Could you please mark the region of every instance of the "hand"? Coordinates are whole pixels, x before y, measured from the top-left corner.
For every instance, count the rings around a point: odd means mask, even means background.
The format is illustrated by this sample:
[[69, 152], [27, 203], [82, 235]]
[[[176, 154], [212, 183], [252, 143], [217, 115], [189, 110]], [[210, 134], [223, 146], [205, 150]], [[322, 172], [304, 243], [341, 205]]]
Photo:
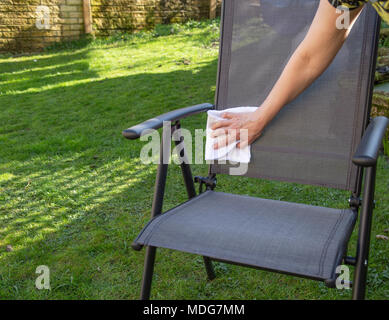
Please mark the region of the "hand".
[[227, 112], [222, 114], [222, 118], [227, 119], [215, 122], [210, 128], [215, 131], [212, 133], [212, 137], [217, 138], [217, 143], [214, 144], [214, 149], [218, 149], [226, 146], [240, 140], [237, 146], [239, 148], [243, 148], [253, 143], [261, 134], [264, 126], [261, 123], [259, 114], [257, 112], [243, 113], [233, 113]]

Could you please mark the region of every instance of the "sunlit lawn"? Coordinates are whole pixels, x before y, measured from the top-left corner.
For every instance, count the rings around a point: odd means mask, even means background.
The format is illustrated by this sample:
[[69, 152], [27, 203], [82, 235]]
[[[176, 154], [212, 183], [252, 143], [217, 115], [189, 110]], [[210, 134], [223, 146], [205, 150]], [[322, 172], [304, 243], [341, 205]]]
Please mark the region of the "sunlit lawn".
[[[118, 37], [89, 44], [78, 43], [68, 48], [31, 56], [0, 58], [0, 299], [138, 299], [144, 254], [131, 250], [131, 242], [149, 219], [156, 167], [140, 163], [139, 155], [143, 142], [126, 140], [120, 135], [123, 129], [168, 110], [204, 102], [213, 102], [216, 78], [218, 48], [216, 44], [218, 38], [217, 21], [177, 28], [173, 35], [161, 36]], [[160, 249], [157, 258], [152, 298], [217, 299], [341, 299], [350, 297], [350, 292], [328, 289], [321, 283], [218, 263], [216, 265], [217, 279], [207, 283], [201, 257]], [[299, 185], [220, 176], [218, 190], [284, 200], [336, 207], [346, 207], [348, 192]], [[379, 164], [377, 192], [369, 276], [368, 298], [389, 299], [389, 242], [374, 238], [389, 227], [389, 161], [381, 157]], [[165, 208], [170, 208], [186, 199], [179, 168], [174, 164], [169, 173]], [[51, 291], [35, 289], [36, 268], [40, 265], [48, 265], [51, 271]], [[205, 127], [205, 115], [183, 120], [184, 126], [190, 129]], [[193, 174], [206, 175], [207, 165], [195, 165]], [[355, 235], [350, 253], [355, 249]]]

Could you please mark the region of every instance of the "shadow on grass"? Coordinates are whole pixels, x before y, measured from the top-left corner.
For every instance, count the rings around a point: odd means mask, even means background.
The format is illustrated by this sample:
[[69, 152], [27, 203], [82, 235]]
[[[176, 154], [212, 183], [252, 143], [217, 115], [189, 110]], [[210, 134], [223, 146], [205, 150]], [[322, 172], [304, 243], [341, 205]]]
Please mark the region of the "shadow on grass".
[[86, 58], [89, 50], [85, 50], [79, 50], [75, 52], [71, 53], [60, 54], [56, 53], [52, 53], [42, 54], [38, 59], [36, 56], [32, 56], [24, 57], [18, 61], [9, 61], [9, 62], [4, 59], [2, 59], [6, 61], [0, 62], [0, 66], [1, 74], [6, 73], [10, 73], [14, 72], [18, 73], [31, 70], [31, 69], [48, 67], [52, 68], [54, 66], [61, 65], [65, 62], [67, 63], [73, 61], [81, 60]]
[[[66, 66], [62, 57], [56, 56], [23, 62], [24, 69], [29, 68], [34, 69], [29, 76], [39, 80], [15, 80], [10, 91], [0, 96], [0, 104], [7, 106], [0, 111], [0, 117], [5, 120], [0, 133], [0, 201], [2, 209], [0, 219], [0, 243], [13, 246], [13, 253], [0, 249], [0, 297], [9, 298], [137, 298], [144, 256], [132, 252], [130, 244], [149, 218], [154, 180], [155, 167], [141, 164], [139, 158], [142, 143], [138, 141], [128, 142], [121, 135], [122, 130], [148, 118], [173, 109], [212, 100], [217, 65], [216, 61], [201, 66], [196, 70], [138, 74], [107, 79], [91, 79], [97, 76], [87, 65], [80, 61], [87, 57], [88, 51], [78, 53], [65, 55]], [[167, 208], [187, 199], [178, 167], [170, 171], [170, 179], [179, 180], [168, 192]], [[50, 266], [52, 274], [52, 292], [43, 292], [35, 289], [36, 267], [41, 264]], [[53, 84], [62, 82], [76, 74], [80, 76], [76, 79], [90, 79], [90, 82], [31, 92], [12, 93], [34, 87], [42, 87], [47, 81]], [[0, 63], [0, 70], [8, 72], [21, 72], [17, 63]], [[185, 121], [190, 128], [203, 122], [201, 116]], [[52, 69], [70, 72], [65, 76], [51, 76]]]

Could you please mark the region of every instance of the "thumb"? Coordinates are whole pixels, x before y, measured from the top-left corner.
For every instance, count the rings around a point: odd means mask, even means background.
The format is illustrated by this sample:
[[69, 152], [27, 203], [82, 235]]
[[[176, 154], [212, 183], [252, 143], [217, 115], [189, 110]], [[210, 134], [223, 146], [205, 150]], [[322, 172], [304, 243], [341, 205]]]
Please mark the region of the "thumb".
[[249, 141], [245, 140], [243, 141], [242, 141], [237, 144], [237, 148], [242, 149], [243, 149], [248, 146], [248, 142]]

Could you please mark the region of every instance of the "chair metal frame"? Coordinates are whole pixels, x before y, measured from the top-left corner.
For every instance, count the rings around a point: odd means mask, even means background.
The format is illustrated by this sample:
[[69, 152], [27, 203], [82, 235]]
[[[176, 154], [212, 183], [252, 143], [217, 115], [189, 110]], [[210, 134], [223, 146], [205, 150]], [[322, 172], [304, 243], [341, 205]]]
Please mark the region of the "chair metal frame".
[[[361, 171], [365, 171], [363, 198], [359, 198], [362, 192], [360, 182], [357, 192], [351, 195], [349, 203], [351, 208], [358, 211], [360, 208], [360, 218], [356, 257], [344, 257], [344, 263], [355, 267], [354, 280], [352, 284], [353, 290], [352, 299], [359, 300], [365, 298], [369, 251], [375, 188], [376, 168], [379, 151], [389, 120], [385, 117], [377, 117], [372, 120], [367, 128], [355, 154], [352, 160], [354, 164], [358, 165]], [[212, 104], [204, 104], [177, 110], [145, 122], [122, 132], [127, 139], [138, 139], [146, 129], [158, 129], [162, 127], [164, 121], [172, 121], [171, 135], [181, 128], [180, 119], [195, 114], [214, 109]], [[164, 163], [163, 150], [170, 150], [171, 144], [171, 136], [164, 135], [161, 140], [160, 159], [156, 176], [154, 196], [151, 213], [151, 219], [162, 214], [162, 210], [167, 176], [168, 164]], [[188, 161], [184, 161], [180, 164], [189, 200], [197, 196], [194, 181], [200, 182], [200, 189], [204, 184], [207, 190], [213, 190], [216, 185], [216, 176], [210, 173], [208, 177], [198, 177], [194, 179]], [[147, 246], [146, 250], [140, 300], [146, 300], [150, 298], [152, 280], [157, 247]], [[208, 279], [212, 281], [215, 277], [212, 260], [249, 267], [253, 266], [203, 257]], [[132, 246], [134, 250], [140, 251], [144, 247], [134, 243]], [[335, 287], [335, 282], [326, 282], [327, 287]], [[181, 157], [185, 157], [185, 147], [181, 146]], [[180, 141], [175, 141], [176, 145], [184, 144], [182, 136]], [[289, 273], [288, 274], [301, 277], [301, 275]], [[259, 270], [264, 268], [254, 267]]]
[[[345, 256], [343, 260], [344, 263], [355, 267], [354, 279], [352, 283], [352, 299], [357, 300], [365, 298], [372, 220], [374, 201], [376, 170], [378, 156], [384, 134], [389, 122], [388, 118], [382, 117], [370, 119], [368, 115], [371, 109], [374, 80], [374, 72], [375, 60], [370, 70], [370, 92], [366, 102], [365, 132], [352, 159], [353, 163], [359, 167], [359, 174], [356, 189], [351, 195], [349, 202], [350, 207], [360, 213], [359, 230], [357, 244], [356, 257]], [[175, 110], [149, 120], [123, 131], [123, 136], [129, 139], [139, 139], [146, 130], [162, 128], [166, 120], [171, 123], [171, 135], [167, 137], [165, 133], [161, 140], [160, 159], [156, 176], [154, 196], [151, 212], [151, 219], [162, 214], [163, 203], [167, 176], [168, 166], [164, 160], [164, 150], [170, 150], [171, 146], [172, 134], [181, 128], [180, 120], [189, 116], [215, 109], [214, 105], [207, 103]], [[211, 173], [211, 168], [207, 177], [193, 177], [189, 163], [184, 160], [181, 166], [182, 173], [189, 199], [196, 197], [195, 182], [200, 183], [200, 193], [205, 185], [207, 190], [213, 190], [216, 186], [216, 175]], [[150, 298], [151, 288], [157, 247], [147, 246], [144, 263], [144, 269], [141, 290], [140, 299], [145, 300]], [[209, 280], [213, 280], [215, 276], [212, 260], [265, 270], [258, 267], [203, 257], [206, 271]], [[182, 144], [180, 157], [185, 159], [185, 151], [183, 136], [179, 141], [175, 141], [176, 145]], [[376, 58], [378, 45], [378, 30], [376, 36], [376, 47], [373, 53]], [[326, 281], [327, 287], [335, 287], [335, 281]], [[133, 249], [139, 251], [143, 246], [133, 243]], [[220, 74], [221, 63], [219, 58], [219, 64], [218, 79]], [[377, 31], [381, 25], [378, 18]], [[363, 172], [364, 174], [364, 186], [362, 190]], [[286, 273], [296, 276], [302, 276], [292, 273]], [[364, 196], [361, 198], [362, 191]], [[274, 270], [267, 271], [278, 272]]]

